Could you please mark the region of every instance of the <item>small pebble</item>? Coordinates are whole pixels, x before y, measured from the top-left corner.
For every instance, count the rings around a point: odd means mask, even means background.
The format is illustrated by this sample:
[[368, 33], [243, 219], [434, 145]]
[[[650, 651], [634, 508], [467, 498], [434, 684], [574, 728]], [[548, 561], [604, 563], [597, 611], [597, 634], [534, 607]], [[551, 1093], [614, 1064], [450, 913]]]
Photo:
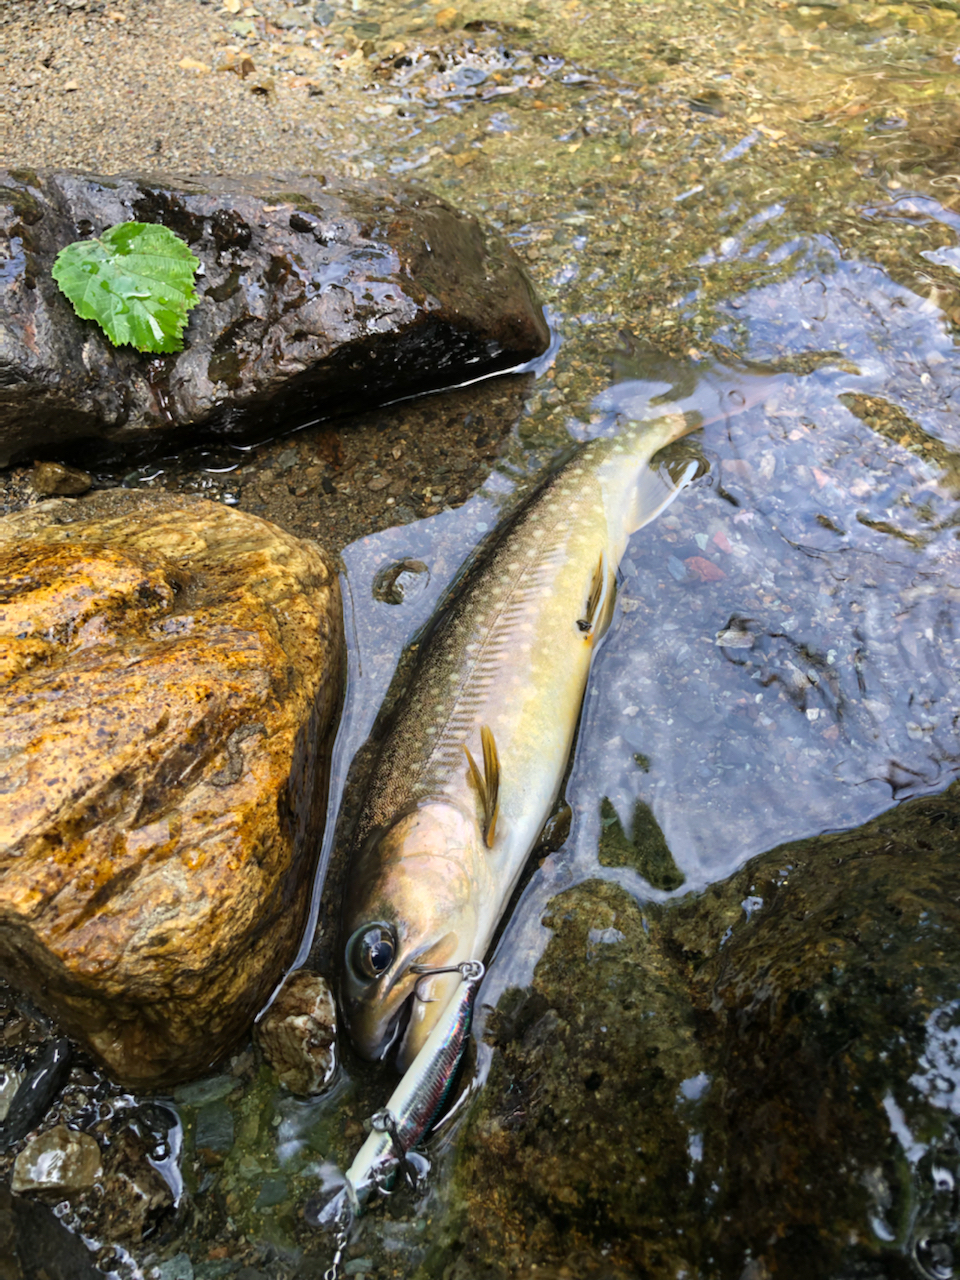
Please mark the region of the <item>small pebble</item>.
[[336, 1006], [329, 986], [321, 975], [303, 969], [289, 975], [277, 997], [256, 1028], [257, 1041], [264, 1056], [277, 1073], [280, 1082], [292, 1092], [302, 1096], [312, 1095], [322, 1091], [331, 1083], [336, 1071]]
[[88, 473], [56, 462], [36, 462], [29, 476], [30, 485], [42, 497], [67, 496], [76, 496], [87, 492], [92, 486], [92, 478]]
[[14, 1164], [11, 1188], [17, 1194], [29, 1191], [67, 1193], [87, 1190], [102, 1176], [100, 1149], [96, 1141], [88, 1134], [75, 1132], [61, 1124], [35, 1138], [20, 1152]]

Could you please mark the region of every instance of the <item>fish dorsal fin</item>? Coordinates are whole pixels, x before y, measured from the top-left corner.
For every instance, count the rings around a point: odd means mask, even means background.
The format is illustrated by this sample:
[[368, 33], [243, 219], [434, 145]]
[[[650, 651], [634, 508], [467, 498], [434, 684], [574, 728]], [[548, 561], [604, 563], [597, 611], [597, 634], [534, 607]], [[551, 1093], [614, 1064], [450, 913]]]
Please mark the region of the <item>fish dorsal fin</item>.
[[677, 481], [673, 479], [665, 472], [646, 467], [638, 479], [633, 493], [632, 508], [628, 516], [627, 533], [632, 534], [656, 518], [694, 478], [697, 470], [697, 463], [691, 460]]
[[481, 740], [483, 756], [483, 771], [482, 775], [466, 743], [463, 747], [467, 759], [469, 775], [478, 793], [484, 817], [483, 830], [484, 841], [488, 848], [492, 848], [494, 844], [499, 808], [500, 763], [494, 736], [488, 726], [484, 725], [481, 729]]
[[603, 550], [594, 569], [587, 595], [584, 615], [577, 620], [577, 627], [596, 643], [606, 631], [612, 618], [614, 598], [615, 594], [613, 576], [609, 569], [607, 553]]

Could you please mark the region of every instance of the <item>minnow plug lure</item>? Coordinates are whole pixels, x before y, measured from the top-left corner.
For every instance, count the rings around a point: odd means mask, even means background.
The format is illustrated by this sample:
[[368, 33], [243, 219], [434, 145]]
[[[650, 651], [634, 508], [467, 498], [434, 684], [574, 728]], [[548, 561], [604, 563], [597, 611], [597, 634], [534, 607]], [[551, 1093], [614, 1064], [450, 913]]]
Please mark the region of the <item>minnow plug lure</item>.
[[[476, 993], [486, 970], [480, 961], [467, 961], [441, 970], [459, 974], [460, 983], [421, 1049], [384, 1107], [371, 1117], [372, 1130], [345, 1175], [345, 1186], [319, 1219], [335, 1226], [335, 1257], [323, 1280], [337, 1280], [340, 1260], [348, 1238], [351, 1223], [373, 1191], [387, 1194], [398, 1172], [409, 1161], [409, 1154], [438, 1118], [467, 1045]], [[437, 968], [421, 966], [421, 979], [438, 972]]]
[[[460, 983], [424, 1045], [404, 1075], [383, 1109], [372, 1116], [373, 1129], [346, 1174], [346, 1190], [355, 1212], [371, 1189], [386, 1190], [409, 1152], [424, 1135], [436, 1119], [446, 1097], [467, 1043], [476, 991], [486, 969], [480, 961], [467, 961], [449, 968], [460, 975]], [[424, 967], [421, 976], [438, 972]]]

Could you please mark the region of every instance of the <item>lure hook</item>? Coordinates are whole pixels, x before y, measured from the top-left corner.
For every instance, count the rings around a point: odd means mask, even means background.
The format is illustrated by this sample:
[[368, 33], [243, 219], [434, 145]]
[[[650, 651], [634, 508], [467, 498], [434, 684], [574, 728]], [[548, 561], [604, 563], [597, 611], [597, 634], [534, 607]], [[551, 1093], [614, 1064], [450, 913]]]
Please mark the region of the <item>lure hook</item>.
[[[371, 1127], [378, 1132], [385, 1132], [389, 1135], [394, 1154], [398, 1161], [408, 1184], [413, 1190], [417, 1190], [417, 1181], [411, 1170], [407, 1152], [402, 1143], [396, 1118], [388, 1108], [384, 1108], [371, 1115]], [[384, 1196], [389, 1194], [386, 1188], [382, 1186], [378, 1188]]]
[[481, 961], [475, 960], [468, 960], [455, 965], [443, 966], [413, 965], [410, 971], [419, 976], [414, 987], [414, 996], [422, 1003], [435, 1003], [435, 998], [421, 995], [420, 987], [425, 978], [444, 973], [458, 973], [464, 982], [477, 983], [484, 977], [485, 967]]

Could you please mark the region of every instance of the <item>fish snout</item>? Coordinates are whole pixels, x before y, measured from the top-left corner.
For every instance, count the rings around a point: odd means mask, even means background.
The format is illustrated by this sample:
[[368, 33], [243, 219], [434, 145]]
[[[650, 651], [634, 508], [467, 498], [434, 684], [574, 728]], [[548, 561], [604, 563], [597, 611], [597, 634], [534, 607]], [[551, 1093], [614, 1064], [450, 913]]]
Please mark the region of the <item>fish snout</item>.
[[381, 1002], [372, 1003], [355, 995], [350, 996], [345, 983], [340, 997], [346, 1030], [359, 1055], [369, 1061], [381, 1061], [388, 1053], [400, 1034], [405, 1002], [385, 1004]]
[[449, 964], [458, 947], [458, 936], [450, 931], [428, 947], [401, 956], [392, 971], [386, 971], [379, 980], [364, 982], [347, 961], [341, 986], [341, 1003], [347, 1032], [360, 1055], [370, 1061], [382, 1060], [402, 1035], [402, 1041], [398, 1065], [402, 1071], [409, 1058], [408, 1045], [421, 1046], [447, 1004], [459, 980], [459, 974], [434, 974], [417, 972], [422, 968], [429, 969]]
[[401, 1072], [405, 1072], [421, 1049], [452, 998], [461, 980], [460, 975], [456, 972], [421, 976], [410, 999], [410, 1010], [404, 1034], [397, 1055], [397, 1067]]

